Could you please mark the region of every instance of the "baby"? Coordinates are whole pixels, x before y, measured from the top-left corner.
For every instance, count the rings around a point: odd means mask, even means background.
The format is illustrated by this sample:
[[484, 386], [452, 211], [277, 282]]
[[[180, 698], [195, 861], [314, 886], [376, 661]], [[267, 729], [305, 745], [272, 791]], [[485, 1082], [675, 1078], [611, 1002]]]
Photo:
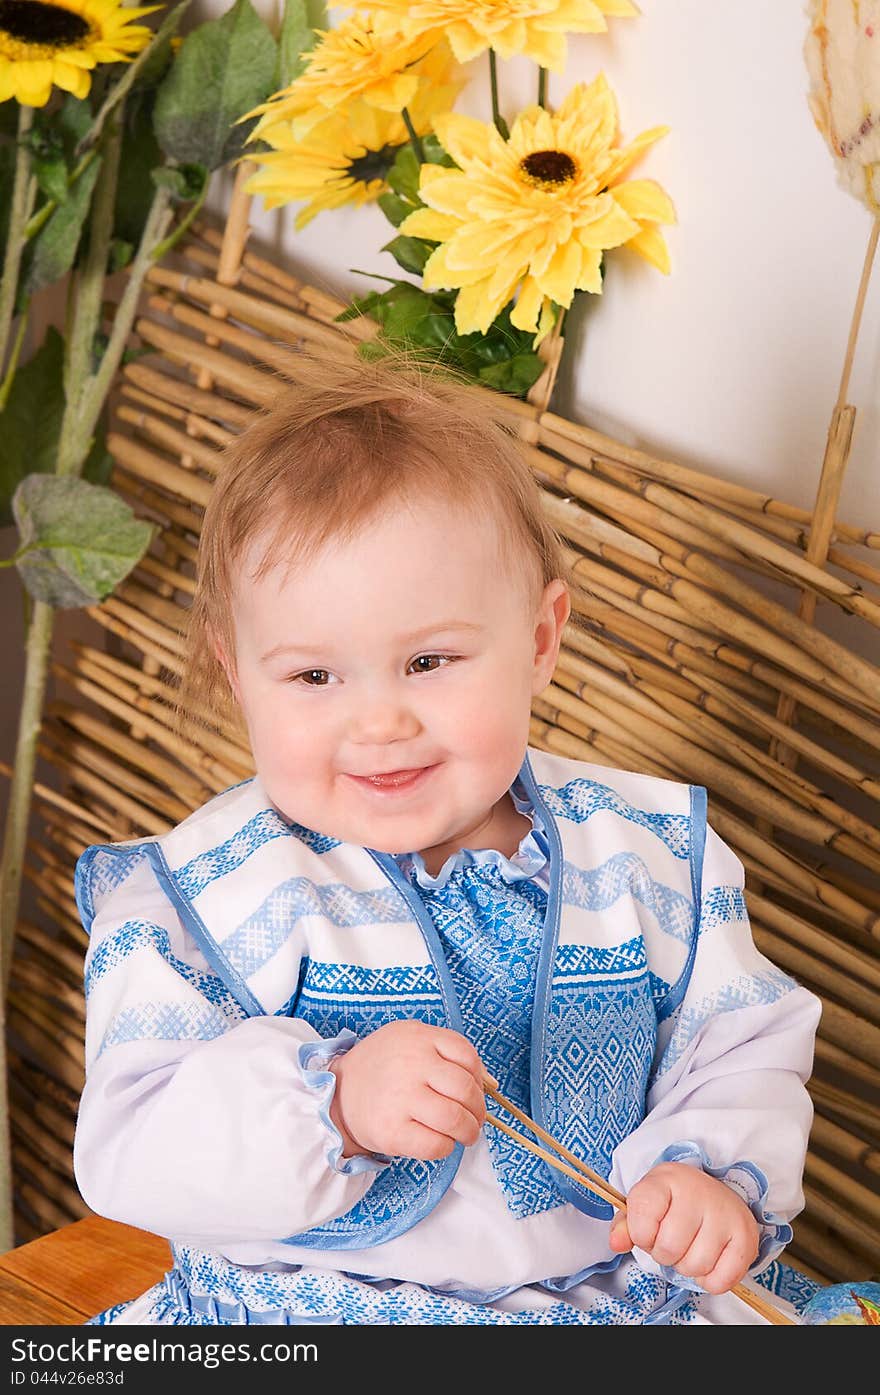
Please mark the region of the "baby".
[[[730, 1289], [750, 1273], [792, 1314], [815, 1288], [775, 1258], [790, 1239], [812, 1114], [806, 1088], [820, 1003], [757, 952], [750, 937], [739, 862], [707, 824], [704, 789], [585, 763], [529, 747], [531, 701], [551, 681], [571, 606], [561, 541], [545, 520], [538, 486], [511, 436], [489, 417], [488, 397], [434, 374], [379, 365], [324, 366], [303, 359], [302, 377], [232, 445], [205, 514], [180, 719], [244, 717], [257, 774], [210, 800], [166, 835], [88, 848], [77, 863], [77, 901], [87, 930], [87, 1074], [74, 1149], [77, 1184], [93, 1210], [170, 1238], [175, 1264], [161, 1285], [92, 1319], [92, 1323], [601, 1324], [762, 1322]], [[625, 1217], [487, 1123], [485, 1078], [628, 1197]]]

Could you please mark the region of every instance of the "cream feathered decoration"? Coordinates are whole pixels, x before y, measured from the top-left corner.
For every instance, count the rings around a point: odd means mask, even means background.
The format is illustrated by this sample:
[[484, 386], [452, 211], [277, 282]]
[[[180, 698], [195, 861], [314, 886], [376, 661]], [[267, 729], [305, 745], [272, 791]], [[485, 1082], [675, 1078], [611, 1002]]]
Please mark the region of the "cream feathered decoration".
[[880, 0], [807, 0], [810, 27], [803, 50], [810, 78], [809, 103], [816, 125], [832, 151], [841, 184], [864, 203], [876, 218], [880, 213]]

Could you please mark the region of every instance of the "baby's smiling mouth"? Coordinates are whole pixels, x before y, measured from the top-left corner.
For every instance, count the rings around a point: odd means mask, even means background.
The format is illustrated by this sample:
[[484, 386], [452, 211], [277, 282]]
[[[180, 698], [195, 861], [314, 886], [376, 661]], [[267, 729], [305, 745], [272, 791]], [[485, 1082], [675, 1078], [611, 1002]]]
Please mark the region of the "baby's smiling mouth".
[[378, 791], [388, 791], [411, 788], [431, 771], [435, 769], [435, 765], [384, 772], [363, 775], [350, 774], [350, 778], [356, 781], [362, 786], [370, 787]]

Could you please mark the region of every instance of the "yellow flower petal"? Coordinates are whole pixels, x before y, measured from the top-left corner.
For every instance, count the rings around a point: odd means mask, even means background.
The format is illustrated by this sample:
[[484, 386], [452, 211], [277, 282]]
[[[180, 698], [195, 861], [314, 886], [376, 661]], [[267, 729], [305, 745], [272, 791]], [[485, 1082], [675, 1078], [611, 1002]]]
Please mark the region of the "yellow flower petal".
[[37, 61], [20, 61], [15, 64], [15, 94], [22, 105], [41, 107], [47, 103], [51, 94], [53, 66], [52, 61], [41, 60]]
[[543, 293], [559, 304], [566, 307], [570, 305], [581, 266], [581, 250], [575, 241], [571, 241], [557, 249], [545, 272], [537, 279]]
[[449, 113], [437, 119], [434, 129], [441, 144], [458, 165], [465, 167], [473, 160], [489, 161], [491, 152], [491, 143], [490, 129], [486, 124], [474, 118], [456, 113]]
[[419, 81], [416, 76], [402, 74], [370, 85], [362, 94], [363, 100], [369, 105], [386, 111], [399, 112], [411, 103], [417, 90]]
[[601, 216], [582, 225], [578, 230], [578, 239], [585, 246], [590, 248], [609, 249], [627, 242], [638, 230], [639, 225], [636, 219], [632, 218], [608, 195], [608, 206]]
[[411, 236], [433, 241], [445, 241], [452, 237], [461, 225], [460, 220], [450, 215], [438, 213], [432, 209], [418, 209], [406, 217], [398, 228], [398, 233], [405, 236]]
[[425, 289], [457, 289], [462, 286], [470, 285], [486, 279], [484, 269], [453, 270], [448, 267], [447, 256], [450, 243], [441, 243], [428, 259], [423, 271], [423, 282]]
[[675, 209], [669, 197], [658, 183], [652, 180], [634, 180], [615, 186], [612, 191], [613, 200], [634, 219], [665, 223], [676, 223]]
[[465, 334], [477, 332], [485, 334], [494, 320], [504, 307], [505, 301], [499, 294], [492, 298], [488, 294], [488, 278], [459, 290], [455, 305], [455, 318], [456, 328], [459, 334]]
[[544, 301], [544, 296], [537, 282], [531, 277], [527, 277], [524, 281], [519, 293], [515, 306], [511, 310], [510, 319], [513, 326], [523, 331], [536, 333], [538, 329], [538, 320]]
[[648, 225], [637, 236], [629, 240], [626, 246], [636, 252], [662, 273], [669, 274], [671, 267], [668, 249], [663, 236], [655, 225]]
[[670, 132], [668, 126], [658, 126], [642, 133], [638, 136], [627, 146], [615, 154], [606, 172], [606, 177], [608, 184], [616, 184], [620, 179], [642, 155], [649, 146]]
[[91, 73], [83, 68], [56, 61], [53, 67], [53, 79], [56, 86], [65, 91], [69, 92], [77, 98], [82, 99], [88, 95], [91, 87]]
[[598, 249], [582, 247], [580, 270], [576, 282], [576, 289], [581, 290], [594, 294], [601, 294], [603, 289], [603, 283], [601, 271], [603, 252]]

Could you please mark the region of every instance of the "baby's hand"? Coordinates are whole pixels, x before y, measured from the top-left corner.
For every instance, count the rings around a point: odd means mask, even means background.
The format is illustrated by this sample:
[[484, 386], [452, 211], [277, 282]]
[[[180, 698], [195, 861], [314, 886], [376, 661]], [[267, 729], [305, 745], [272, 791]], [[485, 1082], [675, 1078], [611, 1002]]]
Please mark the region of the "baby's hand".
[[329, 1115], [344, 1139], [343, 1156], [369, 1152], [437, 1160], [450, 1154], [456, 1142], [469, 1145], [477, 1141], [486, 1117], [482, 1062], [473, 1046], [460, 1033], [414, 1020], [402, 1020], [377, 1029], [330, 1063], [337, 1082]]
[[628, 1192], [626, 1212], [618, 1212], [610, 1229], [610, 1247], [617, 1253], [638, 1247], [660, 1264], [674, 1267], [679, 1274], [693, 1279], [710, 1294], [724, 1293], [741, 1280], [758, 1254], [760, 1231], [747, 1205], [724, 1183], [685, 1163], [664, 1163], [652, 1169]]

